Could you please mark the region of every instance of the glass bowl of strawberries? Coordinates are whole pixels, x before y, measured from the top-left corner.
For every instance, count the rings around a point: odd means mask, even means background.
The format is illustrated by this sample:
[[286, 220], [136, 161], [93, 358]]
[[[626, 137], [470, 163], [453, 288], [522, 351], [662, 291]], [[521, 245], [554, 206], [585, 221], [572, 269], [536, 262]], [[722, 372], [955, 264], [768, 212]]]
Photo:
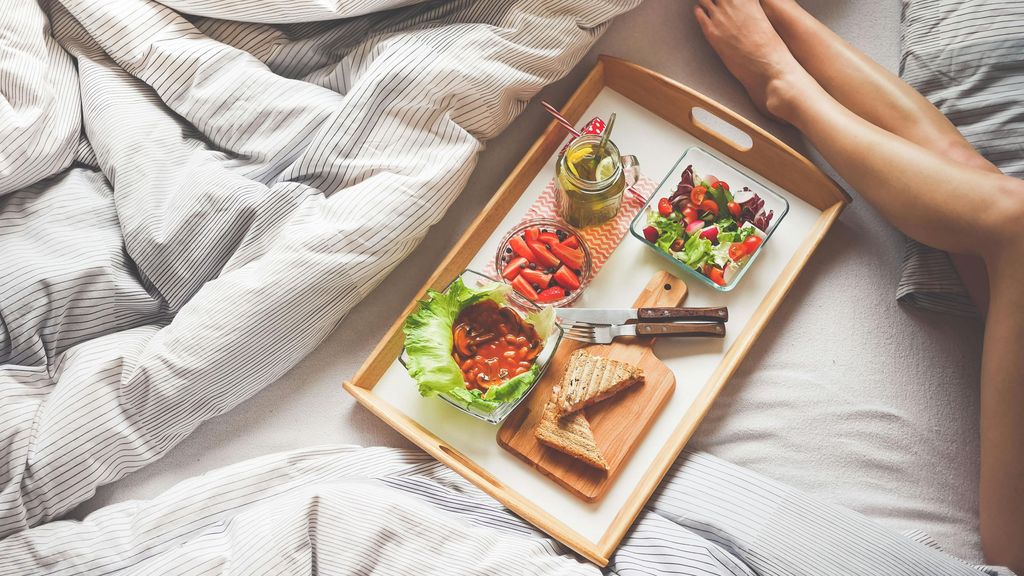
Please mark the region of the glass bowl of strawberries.
[[499, 245], [494, 267], [505, 283], [510, 284], [513, 290], [509, 298], [512, 303], [527, 309], [545, 306], [566, 307], [578, 298], [591, 279], [592, 257], [589, 249], [580, 233], [566, 224], [553, 219], [538, 218], [524, 221], [506, 235]]

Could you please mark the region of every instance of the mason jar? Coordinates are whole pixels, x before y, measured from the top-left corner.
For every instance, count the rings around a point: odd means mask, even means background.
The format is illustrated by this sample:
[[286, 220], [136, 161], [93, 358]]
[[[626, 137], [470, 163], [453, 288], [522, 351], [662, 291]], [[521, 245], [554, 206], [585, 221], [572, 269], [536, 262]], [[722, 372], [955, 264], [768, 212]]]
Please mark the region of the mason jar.
[[609, 140], [602, 151], [600, 147], [601, 135], [587, 135], [575, 138], [556, 164], [556, 203], [557, 211], [562, 220], [575, 227], [584, 227], [597, 225], [612, 219], [619, 211], [625, 189], [637, 181], [637, 168], [639, 164], [635, 156], [630, 155], [622, 156], [614, 143]]

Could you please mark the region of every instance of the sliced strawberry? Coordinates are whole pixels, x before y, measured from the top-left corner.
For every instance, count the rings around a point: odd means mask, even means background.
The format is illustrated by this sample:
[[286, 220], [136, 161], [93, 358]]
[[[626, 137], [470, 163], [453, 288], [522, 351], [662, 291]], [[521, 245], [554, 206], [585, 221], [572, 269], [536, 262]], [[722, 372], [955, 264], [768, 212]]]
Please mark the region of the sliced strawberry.
[[580, 281], [576, 274], [566, 266], [562, 265], [554, 274], [554, 281], [559, 285], [568, 290], [576, 290], [580, 288]]
[[[538, 242], [532, 242], [527, 244], [529, 248], [536, 256], [535, 264], [548, 268], [553, 268], [558, 266], [560, 262], [558, 258], [542, 244]], [[560, 247], [560, 244], [555, 244], [551, 248]]]
[[515, 236], [509, 240], [509, 245], [515, 253], [533, 263], [538, 263], [537, 256], [522, 237], [518, 236]]
[[513, 288], [522, 295], [532, 301], [536, 301], [538, 298], [538, 294], [528, 282], [520, 275], [511, 282]]
[[521, 276], [532, 285], [539, 287], [539, 289], [547, 288], [550, 284], [552, 275], [541, 272], [537, 270], [527, 268], [521, 271]]
[[549, 231], [547, 232], [541, 232], [538, 237], [537, 240], [549, 246], [560, 242], [559, 237], [554, 233]]
[[502, 277], [510, 281], [519, 275], [527, 266], [528, 262], [526, 258], [522, 257], [518, 257], [512, 259], [504, 268], [502, 272]]
[[565, 240], [560, 243], [567, 247], [575, 249], [579, 247], [579, 238], [575, 235], [569, 235]]
[[566, 265], [574, 270], [578, 271], [581, 270], [583, 263], [583, 254], [581, 250], [569, 248], [560, 243], [556, 245], [552, 246], [552, 253]]
[[540, 234], [540, 230], [537, 228], [528, 228], [523, 233], [526, 242], [532, 242], [536, 241]]
[[540, 292], [535, 300], [540, 303], [551, 303], [562, 299], [566, 297], [566, 292], [561, 286], [553, 286]]

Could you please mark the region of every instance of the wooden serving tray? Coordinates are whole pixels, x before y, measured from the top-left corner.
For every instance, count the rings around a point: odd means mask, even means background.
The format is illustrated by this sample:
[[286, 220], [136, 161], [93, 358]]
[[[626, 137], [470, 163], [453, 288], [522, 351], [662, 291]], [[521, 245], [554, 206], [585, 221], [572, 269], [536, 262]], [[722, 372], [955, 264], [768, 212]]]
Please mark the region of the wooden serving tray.
[[[655, 354], [652, 348], [654, 339], [649, 338], [619, 338], [610, 345], [590, 345], [567, 339], [561, 344], [544, 376], [528, 399], [516, 409], [499, 429], [497, 440], [499, 444], [578, 497], [593, 503], [605, 494], [638, 444], [675, 389], [675, 375]], [[572, 354], [583, 347], [588, 353], [630, 363], [644, 370], [645, 381], [642, 385], [634, 386], [605, 401], [584, 409], [598, 447], [609, 466], [609, 471], [598, 470], [572, 457], [540, 443], [534, 433], [554, 385], [560, 381]], [[683, 281], [666, 272], [659, 272], [654, 276], [634, 303], [632, 307], [676, 307], [681, 305], [687, 294], [687, 286]]]
[[[604, 496], [591, 504], [578, 499], [509, 452], [496, 445], [497, 428], [459, 412], [439, 400], [419, 398], [412, 380], [397, 361], [403, 345], [402, 322], [415, 306], [415, 300], [403, 311], [395, 311], [394, 324], [356, 375], [343, 386], [357, 401], [414, 443], [528, 521], [597, 564], [605, 564], [722, 389], [763, 330], [806, 263], [849, 200], [836, 184], [805, 158], [743, 117], [671, 79], [619, 59], [603, 56], [561, 111], [566, 118], [578, 124], [595, 116], [618, 112], [615, 139], [621, 151], [639, 156], [643, 173], [655, 178], [666, 174], [686, 148], [697, 146], [713, 150], [788, 199], [791, 210], [775, 232], [768, 247], [735, 290], [724, 295], [701, 285], [689, 285], [688, 304], [698, 306], [730, 306], [729, 331], [725, 339], [661, 339], [656, 346], [659, 356], [676, 375], [676, 389], [612, 480]], [[500, 238], [520, 220], [554, 174], [553, 158], [565, 141], [564, 129], [552, 122], [419, 292], [419, 300], [428, 288], [441, 289], [466, 268], [484, 269], [493, 259]], [[578, 307], [626, 307], [664, 262], [640, 242], [627, 236], [581, 296]], [[708, 114], [721, 120], [750, 139], [745, 145], [725, 137], [703, 121]]]

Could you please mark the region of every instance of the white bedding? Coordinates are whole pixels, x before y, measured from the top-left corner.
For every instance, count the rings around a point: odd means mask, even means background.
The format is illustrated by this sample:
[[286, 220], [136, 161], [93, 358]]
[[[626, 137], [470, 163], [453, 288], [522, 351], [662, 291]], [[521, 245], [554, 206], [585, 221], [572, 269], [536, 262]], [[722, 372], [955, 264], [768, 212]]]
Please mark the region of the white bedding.
[[285, 373], [327, 336], [341, 318], [413, 249], [461, 192], [483, 141], [500, 132], [542, 86], [562, 76], [588, 49], [610, 19], [639, 0], [418, 2], [398, 12], [393, 1], [352, 2], [335, 10], [322, 3], [177, 1], [181, 8], [247, 10], [253, 19], [331, 18], [329, 22], [274, 26], [187, 16], [152, 0], [10, 2], [0, 23], [0, 339], [0, 538], [59, 517], [103, 486], [159, 458], [206, 419], [227, 411]]
[[[949, 551], [970, 561], [982, 560], [976, 532], [977, 420], [977, 379], [981, 331], [964, 319], [945, 319], [904, 309], [893, 302], [904, 240], [861, 201], [855, 201], [831, 233], [762, 338], [705, 421], [692, 445], [838, 504], [849, 506], [894, 529], [924, 529]], [[350, 400], [340, 389], [340, 382], [353, 374], [381, 336], [549, 119], [532, 107], [483, 153], [462, 197], [410, 258], [350, 314], [316, 351], [273, 385], [229, 413], [205, 424], [159, 461], [98, 492], [97, 496], [76, 511], [77, 516], [107, 503], [154, 496], [181, 479], [254, 456], [327, 442], [406, 446], [406, 442]], [[737, 84], [727, 74], [704, 43], [690, 16], [688, 1], [652, 0], [618, 20], [571, 77], [541, 94], [557, 104], [576, 85], [598, 52], [607, 52], [659, 70], [711, 95], [749, 117], [758, 118]], [[829, 25], [893, 70], [898, 62], [899, 5], [897, 0], [835, 3], [821, 0], [805, 3]], [[792, 133], [766, 122], [761, 122], [793, 143]]]
[[[354, 574], [480, 575], [571, 574], [598, 576], [602, 571], [580, 560], [448, 469], [420, 451], [334, 446], [308, 448], [252, 459], [184, 481], [151, 500], [126, 502], [102, 508], [82, 522], [59, 521], [18, 533], [0, 541], [0, 575], [165, 576], [216, 576]], [[812, 499], [801, 492], [705, 454], [683, 453], [638, 519], [604, 572], [608, 576], [816, 576], [823, 573], [862, 576], [897, 573], [906, 576], [1013, 576], [1004, 570], [973, 567], [938, 550], [921, 534], [912, 539], [883, 529], [859, 514]]]

